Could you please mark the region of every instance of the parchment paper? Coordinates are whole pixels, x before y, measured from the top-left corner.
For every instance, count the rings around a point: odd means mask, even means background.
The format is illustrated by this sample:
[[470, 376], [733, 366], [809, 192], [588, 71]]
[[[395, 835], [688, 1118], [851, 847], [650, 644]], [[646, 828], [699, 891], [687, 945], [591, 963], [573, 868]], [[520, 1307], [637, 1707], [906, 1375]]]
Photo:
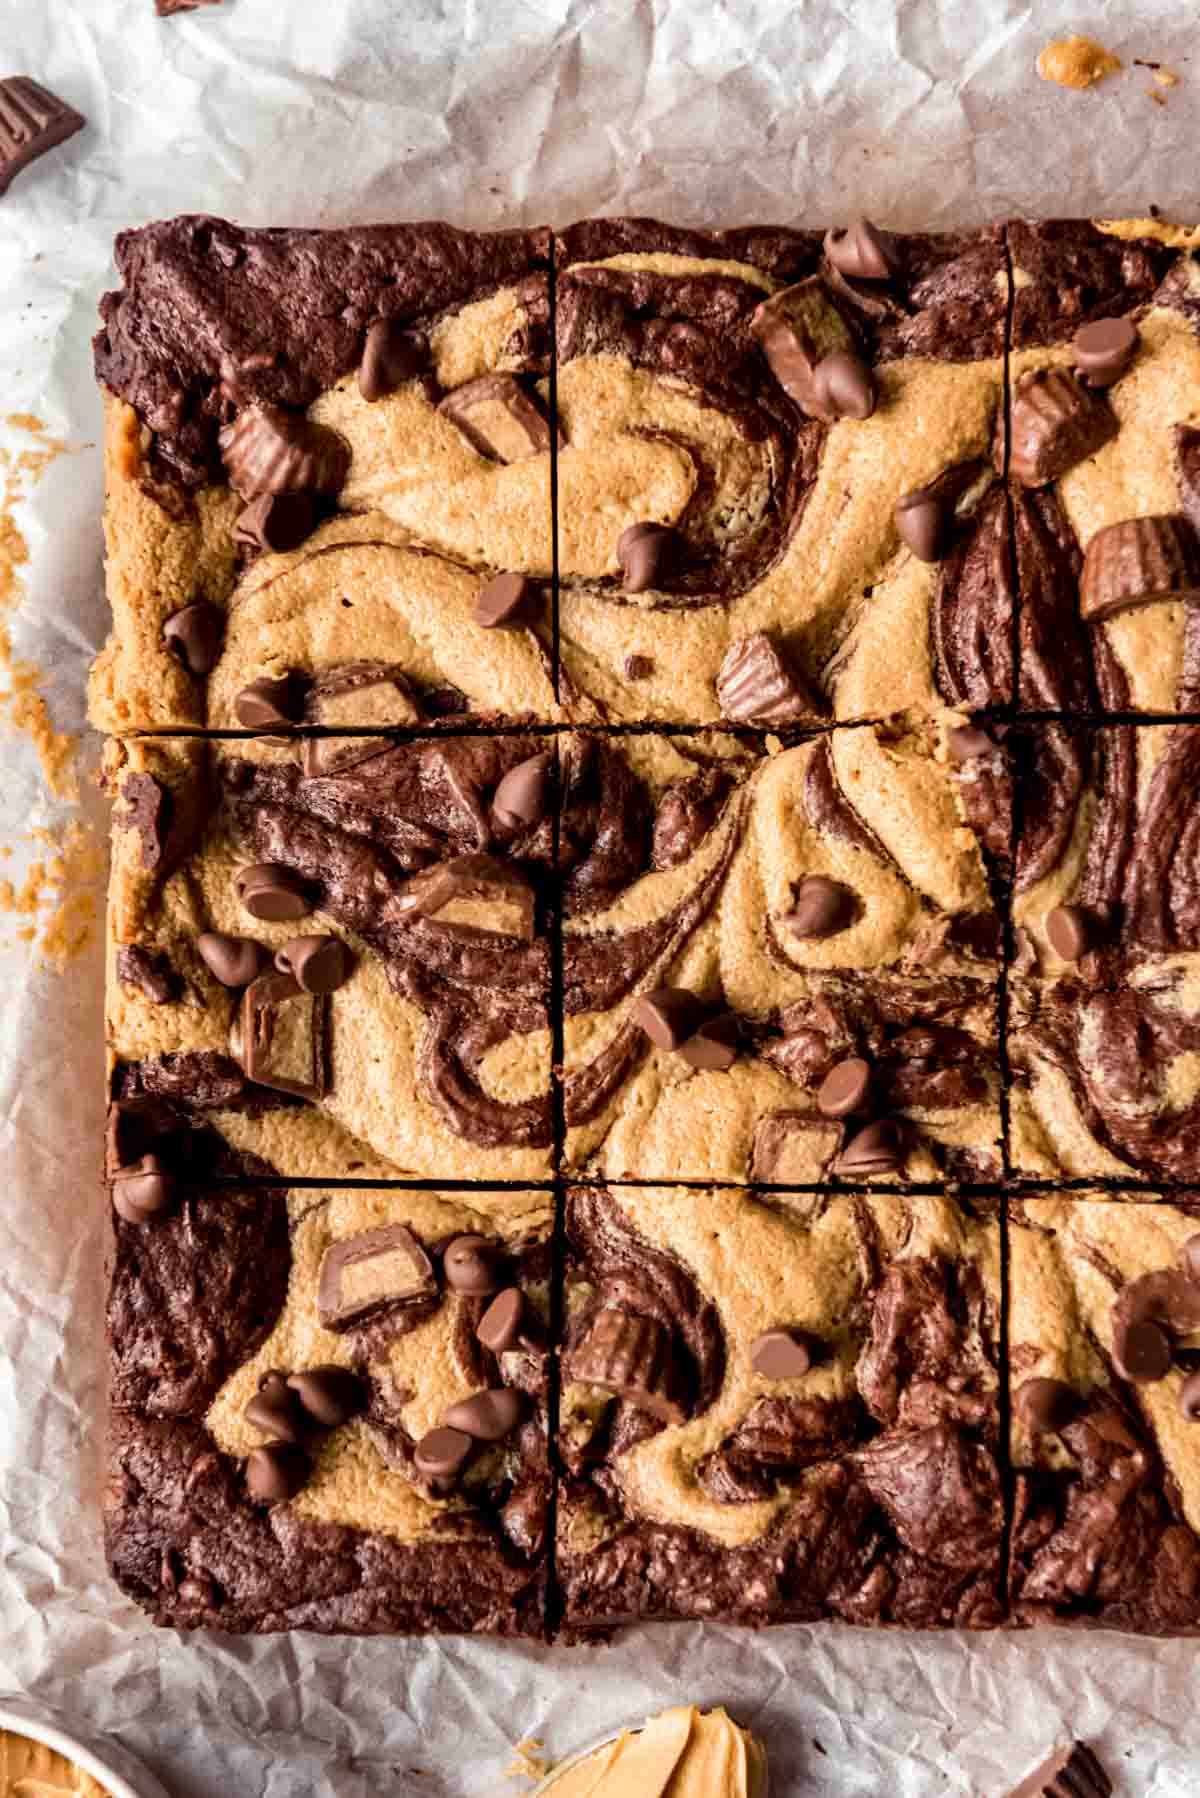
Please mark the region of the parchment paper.
[[[108, 1583], [100, 1551], [102, 1340], [100, 1141], [101, 974], [95, 857], [94, 742], [68, 753], [36, 723], [39, 690], [55, 730], [82, 731], [84, 670], [107, 628], [101, 588], [99, 422], [88, 347], [117, 229], [160, 215], [200, 209], [267, 224], [443, 216], [470, 225], [564, 221], [594, 211], [655, 211], [684, 223], [833, 222], [860, 208], [884, 223], [952, 225], [1016, 211], [1195, 215], [1200, 69], [1188, 0], [1026, 7], [1004, 0], [727, 0], [613, 0], [235, 0], [160, 22], [150, 0], [0, 0], [0, 73], [32, 73], [88, 114], [88, 130], [20, 176], [0, 206], [0, 419], [32, 414], [60, 452], [22, 423], [1, 424], [0, 600], [7, 558], [23, 555], [15, 610], [0, 610], [24, 659], [21, 731], [1, 695], [3, 875], [36, 902], [33, 915], [0, 911], [0, 1687], [73, 1710], [149, 1759], [181, 1794], [492, 1795], [518, 1735], [542, 1737], [553, 1754], [671, 1700], [722, 1701], [767, 1738], [777, 1793], [1001, 1796], [1054, 1739], [1077, 1732], [1107, 1749], [1123, 1794], [1175, 1798], [1200, 1791], [1193, 1646], [1048, 1633], [974, 1640], [795, 1627], [760, 1635], [699, 1625], [639, 1630], [600, 1650], [542, 1650], [460, 1639], [427, 1642], [188, 1638], [153, 1631]], [[1149, 70], [1133, 68], [1085, 95], [1046, 86], [1033, 73], [1038, 49], [1067, 30], [1088, 30], [1121, 55], [1168, 62], [1183, 80], [1155, 105]], [[59, 971], [19, 931], [54, 951], [91, 919], [94, 939]]]

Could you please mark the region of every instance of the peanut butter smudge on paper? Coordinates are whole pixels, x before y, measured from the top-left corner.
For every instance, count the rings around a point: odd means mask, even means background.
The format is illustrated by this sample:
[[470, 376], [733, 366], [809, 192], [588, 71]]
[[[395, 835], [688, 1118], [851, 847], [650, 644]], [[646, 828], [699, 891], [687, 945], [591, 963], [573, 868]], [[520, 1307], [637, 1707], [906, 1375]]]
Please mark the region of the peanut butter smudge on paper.
[[1086, 89], [1122, 68], [1121, 60], [1093, 39], [1076, 34], [1046, 45], [1037, 58], [1037, 72], [1044, 79], [1064, 87], [1080, 90]]

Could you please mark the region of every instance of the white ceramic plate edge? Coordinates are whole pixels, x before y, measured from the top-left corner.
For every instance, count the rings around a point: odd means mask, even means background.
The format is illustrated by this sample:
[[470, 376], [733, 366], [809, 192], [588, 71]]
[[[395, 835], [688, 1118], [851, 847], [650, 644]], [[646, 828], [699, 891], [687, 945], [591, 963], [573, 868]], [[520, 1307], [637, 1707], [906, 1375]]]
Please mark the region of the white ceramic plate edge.
[[41, 1707], [15, 1697], [0, 1694], [0, 1727], [39, 1742], [71, 1760], [94, 1778], [115, 1798], [170, 1798], [167, 1790], [153, 1774], [117, 1743], [106, 1737], [92, 1735], [84, 1723], [50, 1707]]

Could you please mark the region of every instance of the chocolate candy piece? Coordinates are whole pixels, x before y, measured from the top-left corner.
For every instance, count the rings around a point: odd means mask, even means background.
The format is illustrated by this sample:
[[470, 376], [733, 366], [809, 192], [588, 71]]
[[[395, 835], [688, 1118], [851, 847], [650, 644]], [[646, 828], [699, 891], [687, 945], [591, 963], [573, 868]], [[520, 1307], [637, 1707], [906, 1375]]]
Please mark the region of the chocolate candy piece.
[[492, 802], [492, 812], [497, 822], [506, 829], [530, 828], [547, 816], [552, 755], [547, 752], [534, 755], [507, 771], [496, 787]]
[[414, 1461], [417, 1472], [432, 1484], [436, 1492], [443, 1494], [451, 1490], [459, 1474], [473, 1453], [474, 1441], [464, 1430], [442, 1426], [427, 1432], [415, 1446]]
[[644, 655], [635, 653], [627, 656], [624, 661], [624, 672], [627, 678], [633, 681], [640, 681], [648, 678], [654, 671], [654, 662], [652, 658]]
[[1180, 1411], [1187, 1420], [1193, 1422], [1200, 1421], [1200, 1371], [1191, 1373], [1184, 1382], [1179, 1395]]
[[851, 351], [838, 350], [823, 358], [817, 365], [811, 381], [810, 409], [817, 417], [828, 418], [847, 417], [862, 421], [873, 415], [877, 401], [877, 391], [873, 373], [861, 358]]
[[219, 440], [222, 459], [234, 490], [249, 502], [264, 493], [305, 492], [335, 496], [344, 484], [350, 461], [350, 449], [335, 431], [299, 415], [260, 401], [241, 410], [234, 422], [220, 431]]
[[1076, 904], [1069, 904], [1052, 909], [1047, 915], [1045, 921], [1046, 935], [1053, 949], [1065, 961], [1076, 961], [1102, 942], [1106, 933], [1101, 918], [1087, 908]]
[[235, 1029], [231, 1033], [231, 1052], [251, 1082], [313, 1101], [325, 1092], [325, 1006], [320, 996], [304, 991], [290, 975], [272, 970], [259, 975], [245, 988]]
[[698, 1069], [724, 1071], [732, 1065], [737, 1055], [740, 1038], [740, 1028], [737, 1014], [725, 1011], [704, 1020], [692, 1035], [680, 1046], [679, 1053], [684, 1061]]
[[225, 629], [225, 614], [216, 607], [205, 602], [198, 602], [181, 609], [169, 617], [163, 627], [163, 635], [168, 647], [190, 673], [198, 677], [209, 674], [219, 658]]
[[1091, 621], [1107, 619], [1122, 611], [1167, 600], [1193, 601], [1200, 592], [1200, 542], [1187, 518], [1177, 513], [1126, 519], [1098, 530], [1087, 544], [1080, 583], [1080, 609], [1083, 617]]
[[232, 988], [246, 987], [260, 973], [268, 958], [268, 952], [258, 943], [251, 939], [215, 932], [204, 932], [196, 940], [197, 951], [214, 976], [222, 985]]
[[514, 865], [488, 855], [463, 855], [432, 866], [404, 882], [394, 902], [398, 914], [435, 920], [441, 925], [485, 936], [512, 936], [524, 941], [532, 940], [534, 932], [534, 896], [530, 884]]
[[766, 633], [758, 632], [735, 641], [724, 656], [715, 684], [719, 706], [724, 717], [739, 723], [782, 724], [816, 716], [817, 708]]
[[864, 1109], [871, 1088], [872, 1072], [870, 1063], [861, 1057], [849, 1057], [837, 1063], [826, 1075], [818, 1091], [817, 1104], [821, 1113], [828, 1117], [845, 1117]]
[[768, 1379], [779, 1380], [801, 1377], [810, 1371], [813, 1359], [810, 1345], [801, 1333], [784, 1328], [769, 1329], [759, 1335], [751, 1347], [751, 1363], [756, 1372]]
[[328, 1329], [341, 1331], [390, 1306], [416, 1302], [436, 1295], [437, 1285], [430, 1259], [416, 1237], [401, 1223], [375, 1228], [335, 1242], [324, 1252], [318, 1282], [317, 1309], [320, 1322]]
[[1108, 387], [1123, 375], [1133, 359], [1139, 339], [1138, 331], [1132, 320], [1124, 316], [1115, 316], [1094, 321], [1079, 328], [1075, 334], [1072, 345], [1075, 354], [1077, 372], [1089, 387]]
[[905, 1153], [903, 1134], [900, 1124], [895, 1119], [883, 1118], [870, 1123], [852, 1137], [842, 1151], [837, 1163], [837, 1171], [842, 1175], [861, 1176], [896, 1172], [903, 1164]]
[[681, 1380], [668, 1331], [653, 1318], [606, 1305], [597, 1311], [582, 1339], [566, 1356], [566, 1377], [614, 1393], [670, 1424], [684, 1421], [685, 1414], [680, 1395]]
[[163, 1171], [162, 1164], [157, 1156], [148, 1153], [128, 1168], [120, 1169], [113, 1177], [111, 1191], [113, 1208], [124, 1222], [134, 1225], [143, 1225], [175, 1208], [178, 1195], [176, 1182]]
[[297, 1444], [281, 1441], [254, 1449], [247, 1458], [245, 1474], [247, 1490], [252, 1498], [260, 1502], [272, 1504], [288, 1501], [304, 1486], [311, 1470], [311, 1462], [305, 1451]]
[[517, 622], [529, 609], [535, 593], [534, 584], [525, 575], [510, 571], [496, 575], [478, 590], [475, 607], [475, 622], [483, 628], [489, 629]]
[[274, 1439], [290, 1443], [302, 1443], [305, 1433], [305, 1419], [297, 1395], [290, 1389], [284, 1375], [276, 1370], [263, 1376], [258, 1391], [245, 1406], [244, 1415], [248, 1423]]
[[305, 1413], [325, 1430], [339, 1427], [364, 1409], [367, 1399], [365, 1382], [351, 1370], [334, 1364], [327, 1364], [289, 1374], [286, 1383]]
[[[305, 723], [327, 729], [351, 729], [357, 731], [368, 725], [387, 730], [420, 725], [423, 715], [402, 669], [394, 665], [368, 661], [358, 661], [340, 665], [314, 681], [305, 695], [303, 710]], [[313, 777], [334, 774], [356, 766], [393, 748], [392, 738], [381, 735], [356, 735], [337, 737], [305, 737], [300, 754], [305, 774]]]
[[125, 945], [118, 949], [115, 962], [116, 979], [122, 984], [140, 991], [152, 1005], [171, 1003], [178, 995], [179, 983], [167, 956], [153, 953], [138, 945]]
[[1111, 1798], [1113, 1788], [1111, 1781], [1093, 1752], [1085, 1744], [1076, 1742], [1053, 1753], [1009, 1794], [1009, 1798]]
[[15, 76], [0, 81], [0, 197], [4, 194], [16, 174], [26, 166], [82, 129], [86, 121], [81, 114], [29, 77]]
[[1024, 1381], [1014, 1395], [1014, 1407], [1018, 1416], [1027, 1429], [1034, 1434], [1060, 1431], [1074, 1419], [1080, 1409], [1080, 1400], [1073, 1388], [1061, 1380], [1044, 1377], [1037, 1377]]
[[754, 310], [748, 326], [761, 347], [774, 376], [795, 404], [810, 417], [832, 417], [829, 392], [816, 390], [815, 377], [818, 366], [834, 354], [854, 355], [854, 338], [819, 276], [812, 276], [773, 295]]
[[241, 725], [251, 729], [290, 727], [300, 720], [303, 709], [303, 691], [298, 677], [290, 671], [280, 678], [263, 677], [254, 681], [237, 695], [234, 705], [236, 715]]
[[298, 547], [312, 532], [315, 522], [315, 510], [311, 496], [304, 492], [270, 492], [261, 494], [242, 511], [235, 524], [234, 540], [239, 547], [249, 552], [270, 551], [276, 553], [286, 553]]
[[849, 227], [829, 229], [826, 233], [823, 242], [824, 253], [838, 272], [853, 279], [873, 281], [885, 281], [891, 278], [896, 268], [896, 259], [889, 238], [864, 217], [858, 217]]
[[503, 1272], [506, 1256], [501, 1244], [481, 1234], [467, 1233], [452, 1239], [443, 1252], [443, 1269], [448, 1285], [457, 1292], [478, 1296], [496, 1292], [503, 1282]]
[[524, 1298], [520, 1289], [514, 1286], [502, 1290], [487, 1307], [476, 1328], [477, 1339], [495, 1355], [515, 1347], [519, 1339], [525, 1308]]
[[445, 1413], [445, 1426], [461, 1431], [475, 1441], [496, 1442], [508, 1436], [521, 1420], [527, 1406], [523, 1393], [503, 1387], [482, 1391], [450, 1406]]
[[358, 372], [358, 386], [363, 399], [372, 403], [394, 392], [402, 385], [423, 372], [429, 365], [428, 342], [421, 336], [406, 330], [395, 320], [377, 319], [369, 326]]
[[696, 1032], [704, 1020], [706, 1008], [703, 1001], [688, 989], [664, 986], [643, 994], [632, 1008], [630, 1017], [658, 1047], [676, 1051]]
[[302, 880], [292, 870], [279, 864], [261, 863], [244, 866], [235, 877], [235, 889], [244, 908], [253, 916], [265, 921], [289, 921], [306, 915], [312, 911], [313, 903]]
[[[1118, 420], [1105, 400], [1087, 388], [1065, 369], [1055, 367], [1031, 371], [1019, 377], [1011, 404], [1009, 471], [1025, 487], [1046, 485], [1089, 456], [1118, 433]], [[997, 452], [999, 456], [1003, 447], [998, 437]]]
[[804, 878], [797, 886], [793, 910], [782, 917], [782, 923], [794, 935], [804, 940], [821, 940], [841, 933], [853, 923], [857, 908], [856, 896], [851, 889], [840, 882], [824, 875], [812, 875]]
[[351, 956], [344, 943], [336, 936], [306, 935], [292, 938], [275, 953], [275, 967], [282, 973], [289, 974], [304, 991], [314, 994], [329, 994], [344, 984], [351, 971]]
[[1193, 1280], [1200, 1281], [1200, 1232], [1186, 1239], [1179, 1251], [1179, 1264], [1182, 1271]]
[[669, 527], [651, 522], [640, 522], [625, 528], [617, 542], [617, 559], [622, 572], [622, 588], [627, 592], [638, 593], [660, 587], [678, 560], [678, 540], [675, 532]]
[[511, 374], [485, 374], [444, 395], [438, 410], [450, 419], [479, 454], [508, 464], [551, 449], [551, 427], [538, 401], [525, 390]]
[[169, 828], [174, 806], [171, 792], [150, 774], [136, 773], [127, 776], [121, 785], [121, 798], [127, 808], [116, 820], [122, 829], [137, 829], [141, 834], [142, 865], [147, 871], [164, 870]]

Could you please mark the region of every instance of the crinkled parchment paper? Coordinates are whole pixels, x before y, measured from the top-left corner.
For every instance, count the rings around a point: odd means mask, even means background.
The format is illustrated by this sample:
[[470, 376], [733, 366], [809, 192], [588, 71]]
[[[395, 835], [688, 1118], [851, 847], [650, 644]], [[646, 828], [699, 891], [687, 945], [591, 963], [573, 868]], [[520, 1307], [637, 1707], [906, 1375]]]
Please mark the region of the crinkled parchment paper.
[[[475, 1641], [228, 1640], [155, 1633], [107, 1582], [97, 1536], [102, 1473], [101, 1106], [101, 1010], [95, 745], [82, 736], [84, 671], [107, 626], [101, 590], [99, 420], [88, 344], [116, 230], [161, 214], [200, 209], [263, 224], [443, 216], [468, 225], [564, 220], [596, 210], [656, 211], [681, 222], [834, 221], [857, 209], [899, 226], [969, 224], [1007, 211], [1196, 214], [1200, 57], [1187, 0], [1031, 6], [980, 0], [235, 0], [159, 22], [150, 0], [0, 0], [0, 73], [32, 73], [87, 113], [88, 130], [20, 176], [0, 206], [0, 800], [4, 807], [0, 869], [0, 1687], [74, 1710], [151, 1760], [179, 1792], [279, 1798], [284, 1794], [495, 1794], [517, 1736], [542, 1737], [552, 1754], [670, 1700], [722, 1701], [768, 1740], [777, 1793], [1000, 1796], [1068, 1728], [1107, 1748], [1124, 1794], [1176, 1798], [1200, 1790], [1192, 1645], [1048, 1634], [972, 1640], [795, 1627], [761, 1635], [699, 1625], [631, 1631], [609, 1648], [548, 1651]], [[1124, 57], [1127, 71], [1085, 94], [1039, 82], [1034, 58], [1050, 37], [1085, 29]], [[1169, 63], [1183, 79], [1156, 105], [1135, 56]]]

